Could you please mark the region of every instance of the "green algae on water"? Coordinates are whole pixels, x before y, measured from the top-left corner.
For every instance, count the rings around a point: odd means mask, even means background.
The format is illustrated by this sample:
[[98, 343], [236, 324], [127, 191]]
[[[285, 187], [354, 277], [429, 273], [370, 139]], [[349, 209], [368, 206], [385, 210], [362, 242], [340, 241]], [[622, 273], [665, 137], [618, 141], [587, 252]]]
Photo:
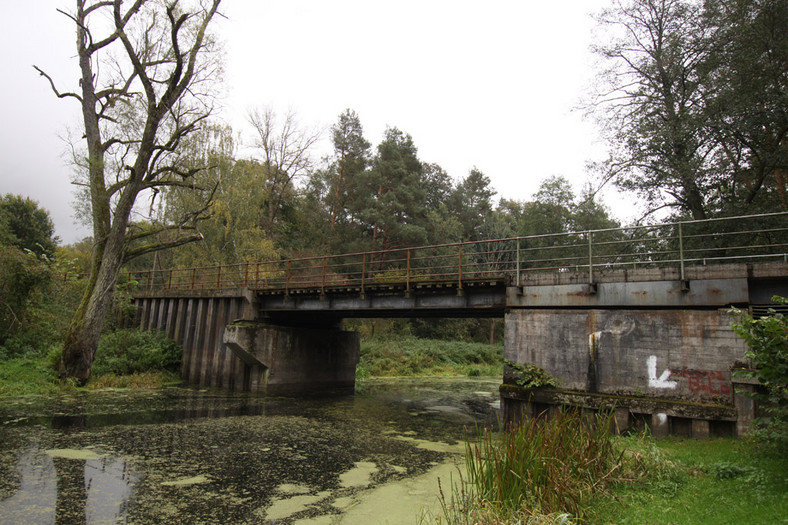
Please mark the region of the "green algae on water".
[[166, 486], [187, 486], [207, 483], [211, 481], [210, 478], [204, 475], [198, 475], [196, 476], [182, 478], [172, 481], [162, 482], [161, 485]]
[[93, 450], [87, 449], [51, 449], [44, 452], [52, 458], [59, 458], [77, 460], [82, 460], [86, 461], [99, 459], [101, 456]]

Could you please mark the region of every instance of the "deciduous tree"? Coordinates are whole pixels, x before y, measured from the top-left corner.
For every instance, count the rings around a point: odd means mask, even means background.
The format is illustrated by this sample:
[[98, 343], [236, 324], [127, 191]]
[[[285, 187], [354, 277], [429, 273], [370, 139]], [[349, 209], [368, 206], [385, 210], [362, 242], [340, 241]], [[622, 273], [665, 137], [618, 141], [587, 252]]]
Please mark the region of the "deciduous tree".
[[607, 176], [623, 189], [641, 195], [654, 208], [664, 206], [676, 207], [698, 220], [708, 216], [708, 202], [715, 181], [705, 162], [715, 146], [703, 127], [708, 71], [704, 68], [713, 44], [710, 34], [713, 30], [700, 2], [693, 0], [618, 0], [598, 17], [598, 22], [606, 37], [594, 50], [604, 60], [605, 69], [600, 72], [600, 87], [594, 106], [612, 150], [611, 158], [606, 167]]
[[44, 255], [49, 258], [53, 258], [58, 239], [54, 234], [54, 225], [47, 211], [39, 207], [35, 201], [18, 195], [6, 194], [0, 198], [0, 245], [15, 246], [20, 249], [31, 251], [38, 255]]
[[262, 153], [262, 158], [256, 159], [265, 169], [265, 178], [260, 181], [267, 189], [267, 228], [272, 231], [277, 216], [288, 192], [292, 191], [295, 179], [308, 174], [313, 167], [312, 148], [320, 137], [320, 132], [303, 128], [298, 122], [294, 112], [287, 112], [280, 122], [272, 108], [249, 110], [248, 120], [256, 132], [255, 147]]
[[[110, 305], [119, 271], [124, 261], [137, 255], [199, 239], [184, 225], [159, 225], [148, 230], [130, 233], [129, 226], [140, 196], [166, 187], [190, 186], [189, 179], [199, 170], [182, 168], [178, 161], [179, 147], [184, 138], [197, 129], [211, 112], [213, 98], [209, 86], [220, 70], [214, 51], [217, 46], [207, 32], [209, 24], [216, 14], [221, 0], [192, 2], [141, 0], [77, 0], [75, 12], [62, 12], [74, 22], [76, 30], [76, 54], [79, 66], [79, 90], [61, 91], [54, 80], [40, 68], [35, 68], [48, 80], [57, 97], [76, 100], [80, 104], [84, 125], [85, 153], [81, 163], [85, 171], [93, 230], [94, 247], [89, 279], [84, 297], [76, 312], [64, 344], [62, 359], [62, 373], [83, 383], [89, 378], [101, 328]], [[163, 243], [139, 244], [143, 238], [158, 238], [165, 230], [176, 233]], [[129, 248], [130, 235], [139, 242], [135, 248]]]

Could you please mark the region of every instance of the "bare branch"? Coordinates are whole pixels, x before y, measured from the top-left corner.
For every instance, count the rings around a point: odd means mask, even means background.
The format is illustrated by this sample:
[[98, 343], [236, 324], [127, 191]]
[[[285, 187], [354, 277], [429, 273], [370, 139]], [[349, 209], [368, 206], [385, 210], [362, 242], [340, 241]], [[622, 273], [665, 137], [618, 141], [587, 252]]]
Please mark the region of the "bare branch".
[[127, 250], [123, 258], [123, 262], [126, 263], [133, 259], [146, 254], [172, 248], [199, 241], [203, 239], [202, 233], [197, 233], [191, 235], [179, 237], [171, 240], [146, 245], [136, 248]]
[[34, 69], [39, 72], [40, 76], [44, 77], [49, 81], [51, 88], [55, 95], [59, 98], [66, 98], [71, 97], [76, 99], [81, 102], [82, 101], [82, 97], [75, 93], [71, 92], [65, 92], [63, 93], [59, 92], [53, 80], [50, 76], [37, 66], [33, 65]]

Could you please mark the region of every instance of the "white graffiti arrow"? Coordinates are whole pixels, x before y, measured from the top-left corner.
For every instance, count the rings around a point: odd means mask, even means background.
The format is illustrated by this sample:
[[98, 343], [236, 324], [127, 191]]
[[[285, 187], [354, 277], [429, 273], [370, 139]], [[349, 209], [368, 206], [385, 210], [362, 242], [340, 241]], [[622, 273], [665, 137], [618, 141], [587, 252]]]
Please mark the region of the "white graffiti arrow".
[[667, 369], [663, 371], [659, 378], [657, 378], [657, 356], [649, 356], [647, 363], [649, 379], [649, 387], [664, 389], [674, 389], [678, 386], [676, 381], [667, 381], [671, 374], [671, 370]]

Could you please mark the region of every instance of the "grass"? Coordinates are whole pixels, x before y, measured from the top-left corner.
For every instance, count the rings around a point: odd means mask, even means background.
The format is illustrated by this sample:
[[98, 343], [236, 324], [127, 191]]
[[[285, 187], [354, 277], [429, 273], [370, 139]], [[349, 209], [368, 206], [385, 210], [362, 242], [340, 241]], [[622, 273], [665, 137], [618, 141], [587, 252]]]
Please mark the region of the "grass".
[[[181, 359], [181, 348], [161, 332], [146, 332], [135, 330], [118, 330], [102, 336], [93, 366], [91, 378], [83, 388], [89, 390], [112, 388], [156, 388], [169, 384], [180, 382], [179, 372]], [[77, 389], [74, 382], [60, 380], [56, 371], [60, 362], [60, 349], [54, 345], [46, 357], [27, 356], [0, 361], [0, 397], [31, 395], [47, 395]]]
[[[61, 381], [47, 359], [17, 358], [0, 362], [0, 398], [33, 395], [53, 395], [63, 392], [71, 392], [79, 389], [70, 382], [66, 381]], [[114, 388], [152, 389], [181, 382], [178, 372], [163, 370], [154, 370], [125, 374], [105, 373], [95, 374], [82, 389], [89, 390], [96, 390]]]
[[61, 388], [56, 373], [48, 364], [46, 359], [16, 358], [0, 362], [0, 397], [8, 397], [26, 395], [49, 395], [59, 392]]
[[655, 440], [647, 436], [613, 437], [605, 431], [609, 421], [597, 419], [591, 423], [576, 412], [564, 411], [549, 421], [528, 420], [524, 425], [496, 435], [483, 432], [467, 443], [466, 478], [441, 491], [442, 515], [434, 519], [439, 524], [465, 525], [601, 523], [608, 524], [761, 524], [788, 523], [788, 456], [784, 450], [778, 455], [754, 440], [728, 438], [701, 440], [668, 438]]
[[357, 377], [384, 376], [502, 376], [503, 344], [493, 345], [478, 343], [423, 339], [411, 336], [389, 336], [367, 340], [362, 340], [360, 361], [357, 368]]
[[497, 434], [484, 430], [478, 433], [476, 442], [466, 442], [466, 463], [467, 481], [454, 486], [448, 500], [442, 495], [443, 519], [450, 524], [462, 525], [480, 523], [567, 523], [588, 518], [589, 503], [601, 493], [608, 493], [608, 487], [628, 472], [625, 455], [615, 447], [609, 431], [611, 424], [611, 416], [586, 416], [573, 409], [561, 409], [548, 417], [530, 418], [519, 425]]
[[615, 499], [601, 498], [595, 502], [594, 508], [600, 523], [622, 524], [635, 523], [662, 524], [763, 524], [788, 523], [788, 457], [773, 455], [753, 440], [725, 438], [705, 440], [666, 438], [655, 441], [626, 438], [620, 444], [635, 453], [643, 453], [647, 448], [655, 459], [651, 464], [655, 467], [640, 484], [620, 484], [613, 491]]

